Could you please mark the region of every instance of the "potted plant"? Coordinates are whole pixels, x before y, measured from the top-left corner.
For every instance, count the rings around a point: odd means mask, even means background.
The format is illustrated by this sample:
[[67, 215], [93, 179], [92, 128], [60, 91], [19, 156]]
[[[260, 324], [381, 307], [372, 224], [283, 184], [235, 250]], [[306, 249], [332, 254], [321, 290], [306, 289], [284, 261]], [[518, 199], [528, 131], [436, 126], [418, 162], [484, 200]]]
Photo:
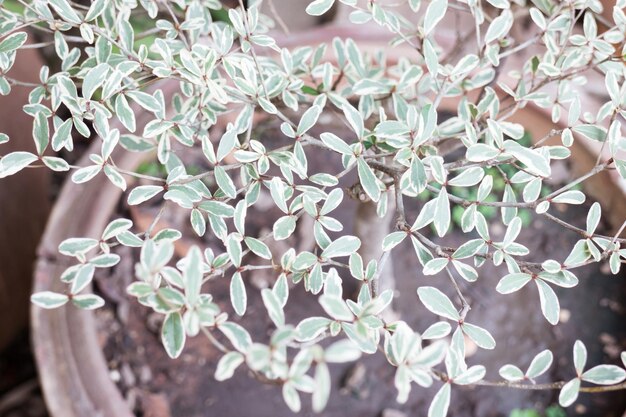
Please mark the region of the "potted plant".
[[[383, 355], [394, 370], [398, 402], [407, 401], [413, 385], [437, 386], [428, 410], [430, 416], [446, 416], [453, 390], [460, 385], [560, 390], [559, 403], [567, 408], [581, 393], [625, 389], [623, 365], [587, 366], [586, 344], [572, 339], [574, 365], [568, 380], [534, 383], [554, 362], [551, 350], [538, 351], [525, 372], [515, 363], [500, 367], [498, 380], [486, 379], [487, 366], [469, 360], [468, 345], [490, 351], [499, 341], [472, 319], [473, 311], [461, 282], [475, 283], [488, 264], [501, 267], [496, 289], [503, 296], [534, 285], [533, 312], [555, 326], [560, 320], [559, 298], [553, 287], [573, 288], [580, 267], [605, 261], [616, 274], [624, 258], [624, 218], [613, 212], [611, 234], [597, 232], [603, 209], [599, 203], [591, 205], [583, 228], [560, 218], [554, 207], [582, 204], [588, 197], [577, 185], [611, 170], [625, 176], [621, 120], [626, 106], [622, 49], [626, 19], [617, 4], [613, 27], [599, 35], [595, 10], [579, 4], [543, 1], [528, 6], [504, 0], [487, 4], [409, 1], [402, 15], [393, 3], [338, 0], [351, 9], [350, 20], [366, 30], [342, 27], [337, 33], [360, 33], [366, 39], [371, 26], [392, 32], [390, 55], [399, 50], [414, 54], [388, 61], [349, 38], [337, 38], [319, 47], [288, 49], [268, 31], [271, 20], [259, 13], [259, 1], [228, 10], [228, 21], [215, 21], [212, 10], [221, 9], [219, 2], [120, 4], [104, 1], [76, 7], [64, 0], [51, 0], [26, 6], [24, 14], [12, 14], [5, 32], [36, 22], [46, 22], [55, 32], [55, 47], [63, 70], [45, 75], [30, 97], [37, 153], [13, 152], [0, 159], [0, 175], [7, 176], [39, 161], [54, 170], [74, 170], [52, 216], [42, 247], [33, 297], [35, 342], [48, 404], [54, 415], [132, 415], [108, 377], [90, 311], [102, 307], [103, 298], [89, 291], [96, 269], [110, 268], [120, 262], [117, 247], [141, 248], [128, 294], [163, 318], [160, 333], [164, 351], [178, 359], [190, 338], [205, 337], [221, 354], [214, 376], [223, 381], [245, 366], [259, 380], [279, 385], [289, 409], [301, 410], [301, 393], [312, 393], [312, 410], [322, 412], [331, 394], [330, 364], [357, 360], [364, 355]], [[404, 242], [411, 242], [422, 274], [445, 277], [449, 296], [442, 284], [418, 283], [410, 295], [432, 314], [431, 325], [419, 333], [393, 311], [394, 295], [386, 268]], [[546, 252], [540, 261], [528, 261], [531, 250], [517, 241], [522, 227], [521, 209], [580, 235], [562, 260]], [[129, 218], [110, 218], [123, 190], [130, 206], [160, 202], [187, 213], [190, 229], [160, 228], [166, 209], [158, 209], [146, 230], [137, 230]], [[275, 279], [260, 292], [264, 313], [274, 328], [268, 340], [255, 339], [238, 320], [246, 315], [251, 288], [245, 279], [255, 270], [269, 270]], [[548, 186], [554, 164], [571, 158], [574, 145], [590, 140], [602, 144], [589, 170], [557, 187]], [[55, 150], [73, 147], [72, 131], [99, 139], [76, 167], [42, 153], [49, 145]], [[353, 197], [374, 229], [352, 234], [336, 218], [336, 207]], [[247, 214], [262, 202], [262, 193], [281, 214], [265, 235], [249, 233]], [[559, 107], [568, 119], [528, 144], [524, 131], [535, 131], [533, 108]], [[590, 70], [602, 74], [609, 99], [590, 115], [582, 82]], [[319, 302], [322, 311], [296, 321], [284, 313], [296, 287]], [[314, 248], [303, 250], [292, 246], [277, 254], [272, 243], [288, 240], [307, 218]], [[258, 137], [256, 127], [264, 119], [278, 120], [286, 145], [272, 148]], [[219, 251], [194, 243], [180, 260], [174, 256], [176, 243], [189, 231], [214, 240]], [[441, 243], [451, 226], [455, 207], [466, 239], [454, 248]], [[340, 160], [340, 171], [310, 171], [309, 162], [316, 154]], [[3, 36], [0, 48], [7, 60], [26, 41], [23, 33]], [[337, 116], [349, 129], [313, 132], [328, 114]], [[136, 172], [140, 160], [155, 158], [165, 176]], [[335, 5], [333, 0], [315, 0], [305, 8], [310, 15], [322, 15]], [[139, 34], [129, 20], [145, 13], [157, 23]], [[482, 210], [495, 207], [502, 232], [492, 233]], [[523, 40], [508, 34], [526, 24], [537, 34]], [[471, 22], [450, 33], [441, 26], [457, 18]], [[227, 301], [213, 297], [212, 288], [228, 283]], [[359, 285], [355, 299], [343, 292], [348, 280]], [[73, 116], [63, 121], [54, 114], [63, 105]], [[406, 208], [422, 198], [418, 212]], [[87, 48], [70, 47], [72, 41], [89, 44]], [[453, 115], [441, 122], [444, 109]], [[513, 74], [507, 61], [518, 63]], [[343, 190], [350, 175], [355, 181]]]

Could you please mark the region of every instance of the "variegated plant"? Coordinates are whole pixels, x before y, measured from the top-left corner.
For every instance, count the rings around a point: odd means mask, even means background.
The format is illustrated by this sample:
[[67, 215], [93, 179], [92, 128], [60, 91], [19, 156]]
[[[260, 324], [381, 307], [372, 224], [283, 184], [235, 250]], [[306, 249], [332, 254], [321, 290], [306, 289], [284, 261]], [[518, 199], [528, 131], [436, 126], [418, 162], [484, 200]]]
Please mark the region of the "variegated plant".
[[[313, 410], [322, 411], [332, 390], [328, 364], [358, 360], [362, 354], [384, 354], [395, 371], [399, 402], [407, 401], [413, 381], [421, 386], [442, 385], [430, 407], [429, 416], [446, 416], [454, 385], [504, 385], [526, 388], [553, 364], [550, 350], [539, 353], [525, 372], [513, 364], [500, 368], [501, 381], [486, 381], [484, 365], [466, 365], [465, 336], [483, 349], [493, 349], [497, 341], [467, 313], [471, 310], [456, 280], [476, 281], [485, 262], [502, 266], [498, 291], [504, 295], [535, 284], [542, 313], [552, 325], [559, 322], [559, 301], [553, 287], [575, 287], [579, 266], [606, 261], [615, 274], [626, 257], [622, 228], [612, 237], [595, 232], [602, 214], [599, 203], [592, 204], [584, 231], [564, 221], [552, 209], [553, 204], [582, 204], [587, 198], [576, 186], [602, 171], [616, 171], [626, 178], [622, 124], [626, 113], [625, 55], [626, 1], [618, 0], [607, 23], [598, 0], [408, 0], [400, 1], [314, 0], [305, 11], [320, 16], [336, 5], [349, 9], [352, 28], [376, 28], [391, 35], [387, 53], [410, 54], [387, 62], [382, 51], [362, 50], [357, 40], [338, 38], [316, 47], [284, 48], [271, 17], [260, 14], [262, 0], [227, 11], [228, 19], [213, 19], [223, 7], [218, 0], [94, 0], [90, 7], [62, 0], [0, 0], [0, 94], [9, 94], [12, 88], [31, 88], [30, 100], [23, 110], [34, 118], [33, 136], [38, 153], [14, 152], [1, 156], [0, 179], [26, 168], [46, 166], [54, 171], [72, 171], [71, 180], [82, 184], [101, 174], [124, 190], [128, 179], [140, 178], [142, 183], [129, 190], [128, 204], [172, 204], [186, 211], [197, 235], [211, 234], [221, 241], [221, 253], [194, 245], [182, 260], [174, 257], [174, 242], [181, 238], [181, 230], [140, 233], [129, 219], [114, 219], [98, 239], [68, 236], [58, 250], [75, 261], [59, 278], [68, 284], [66, 293], [36, 292], [31, 300], [40, 307], [99, 308], [105, 301], [88, 291], [96, 268], [110, 268], [121, 260], [111, 248], [118, 245], [142, 248], [129, 296], [164, 316], [161, 341], [172, 358], [180, 356], [187, 337], [205, 337], [223, 353], [214, 377], [227, 380], [239, 366], [247, 366], [256, 376], [281, 383], [286, 404], [295, 412], [301, 408], [300, 392], [312, 393]], [[456, 293], [457, 304], [436, 287], [420, 285], [412, 295], [433, 313], [432, 326], [420, 333], [388, 315], [394, 294], [384, 289], [384, 265], [404, 239], [411, 240], [424, 275], [444, 274]], [[365, 236], [342, 235], [333, 241], [327, 232], [341, 232], [344, 226], [332, 215], [346, 196], [338, 181], [351, 172], [359, 179], [349, 195], [375, 203], [382, 227], [394, 216], [377, 259], [368, 259], [359, 252]], [[566, 259], [547, 259], [540, 264], [523, 260], [530, 250], [516, 241], [522, 227], [519, 209], [528, 209], [582, 236]], [[585, 371], [586, 351], [582, 342], [575, 342], [573, 380], [532, 386], [539, 389], [561, 388], [560, 404], [570, 406], [589, 383], [625, 389], [626, 370], [613, 365], [600, 365]], [[260, 293], [275, 330], [268, 344], [255, 341], [236, 319], [247, 312], [247, 277], [258, 268], [275, 272], [273, 285]], [[603, 143], [594, 169], [562, 187], [542, 194], [554, 160], [568, 160], [574, 141]], [[41, 68], [39, 83], [29, 84], [6, 75], [20, 48], [40, 47], [54, 44], [59, 69]], [[528, 146], [521, 142], [526, 126], [508, 120], [526, 106], [551, 107], [553, 120], [564, 124]], [[268, 235], [252, 236], [246, 229], [246, 212], [266, 192], [282, 214]], [[167, 177], [152, 176], [119, 169], [111, 155], [121, 147], [130, 152], [152, 152]], [[327, 313], [295, 322], [283, 312], [293, 285], [302, 285]], [[274, 254], [267, 243], [289, 238], [305, 216], [310, 216], [315, 249]], [[75, 134], [103, 143], [88, 166], [73, 166], [45, 151], [73, 150]], [[461, 229], [474, 235], [458, 248], [445, 247], [425, 236], [429, 226], [442, 238], [451, 229], [451, 207], [462, 207]], [[279, 121], [289, 146], [269, 149], [256, 134], [255, 113]], [[313, 153], [340, 155], [344, 168], [337, 172], [312, 172], [306, 159]], [[233, 314], [222, 311], [210, 293], [213, 280], [228, 280]], [[337, 114], [352, 131], [310, 133], [325, 113]], [[590, 73], [606, 90], [607, 101], [591, 108], [584, 85]], [[185, 146], [206, 160], [207, 171], [192, 173], [175, 152]], [[507, 231], [493, 238], [480, 207], [497, 207]], [[425, 192], [430, 195], [415, 218], [408, 218], [403, 204]], [[341, 277], [361, 283], [357, 301], [343, 297]], [[437, 121], [445, 101], [456, 102], [451, 119]], [[502, 193], [493, 190], [494, 169], [507, 180]], [[462, 15], [466, 24], [449, 31], [445, 18]], [[27, 43], [27, 30], [45, 34], [50, 41]], [[473, 188], [475, 200], [454, 195], [457, 188]], [[176, 95], [163, 93], [162, 81], [178, 85]], [[150, 28], [139, 33], [130, 22], [141, 18]], [[146, 125], [138, 129], [138, 112], [150, 117]], [[217, 137], [211, 129], [219, 122], [228, 127]], [[507, 164], [517, 171], [509, 179], [501, 168]], [[452, 161], [444, 159], [453, 150], [462, 156]], [[62, 107], [72, 116], [64, 120], [57, 115]], [[560, 136], [562, 143], [548, 146], [545, 142]], [[214, 333], [221, 332], [229, 344], [220, 343]], [[10, 140], [0, 133], [0, 143]]]

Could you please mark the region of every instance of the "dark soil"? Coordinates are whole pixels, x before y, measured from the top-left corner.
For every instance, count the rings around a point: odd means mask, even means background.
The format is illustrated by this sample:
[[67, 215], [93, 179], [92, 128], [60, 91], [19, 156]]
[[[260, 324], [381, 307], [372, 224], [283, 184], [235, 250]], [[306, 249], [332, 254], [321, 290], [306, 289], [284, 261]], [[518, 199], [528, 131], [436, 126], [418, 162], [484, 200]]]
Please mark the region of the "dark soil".
[[[213, 415], [236, 417], [272, 417], [292, 415], [282, 400], [280, 387], [259, 383], [242, 366], [230, 380], [218, 384], [213, 377], [219, 353], [203, 335], [188, 340], [182, 355], [178, 360], [168, 359], [159, 340], [160, 318], [124, 295], [124, 289], [133, 277], [133, 261], [127, 261], [119, 265], [112, 274], [97, 277], [98, 289], [108, 299], [107, 307], [98, 311], [102, 345], [114, 379], [138, 416], [178, 416], [191, 417]], [[549, 347], [557, 359], [548, 374], [538, 378], [539, 383], [571, 379], [574, 375], [571, 359], [573, 342], [578, 338], [584, 341], [589, 351], [588, 367], [602, 363], [619, 363], [619, 353], [626, 348], [624, 272], [617, 277], [607, 274], [607, 265], [596, 264], [577, 270], [580, 284], [575, 288], [558, 291], [563, 310], [561, 324], [553, 328], [541, 315], [537, 290], [531, 285], [512, 295], [502, 296], [494, 290], [505, 269], [486, 265], [479, 270], [480, 279], [474, 284], [460, 283], [472, 308], [466, 319], [490, 330], [499, 345], [492, 351], [476, 350], [469, 344], [468, 364], [485, 364], [488, 369], [487, 379], [500, 380], [496, 370], [508, 362], [525, 369], [536, 354]], [[385, 411], [398, 410], [410, 416], [425, 416], [429, 403], [440, 384], [427, 389], [414, 385], [408, 402], [402, 406], [395, 401], [394, 369], [381, 354], [366, 357], [358, 364], [335, 365], [331, 367], [333, 386], [331, 397], [323, 416], [380, 416]], [[467, 388], [454, 386], [449, 416], [507, 416], [515, 408], [533, 408], [541, 411], [558, 401], [558, 391], [534, 391], [503, 388]], [[423, 331], [437, 319], [418, 302], [415, 289], [422, 285], [434, 285], [454, 297], [448, 278], [443, 275], [431, 277], [424, 276], [409, 241], [394, 250], [392, 260], [397, 290], [394, 307], [415, 330]], [[265, 312], [258, 287], [271, 284], [274, 277], [259, 271], [245, 275], [248, 288], [248, 310], [243, 318], [237, 320], [229, 304], [228, 279], [217, 279], [206, 288], [227, 312], [250, 332], [255, 341], [267, 342], [273, 327]], [[517, 241], [531, 250], [530, 261], [543, 261], [548, 257], [563, 261], [579, 236], [543, 218], [537, 218], [523, 230]], [[581, 394], [578, 405], [567, 409], [567, 415], [622, 416], [626, 407], [626, 397], [618, 392], [596, 395]], [[290, 323], [295, 325], [303, 318], [322, 313], [315, 296], [306, 293], [300, 284], [292, 289], [286, 311]], [[253, 236], [268, 228], [281, 213], [269, 206], [249, 210], [247, 230]], [[589, 208], [585, 205], [561, 207], [558, 216], [582, 227]], [[308, 172], [339, 172], [341, 168], [337, 159], [315, 159], [311, 153]], [[352, 230], [355, 203], [347, 197], [337, 215], [348, 233]], [[292, 240], [272, 248], [282, 254], [289, 246], [303, 247], [310, 238], [297, 230]], [[457, 229], [440, 242], [448, 246], [458, 246], [468, 238]], [[418, 202], [406, 200], [408, 219], [414, 219], [419, 209]], [[264, 134], [266, 147], [272, 148], [279, 144], [271, 128]], [[355, 279], [344, 277], [345, 294], [354, 294], [357, 289]], [[165, 218], [179, 227], [188, 220], [170, 212]], [[493, 219], [492, 234], [497, 238], [503, 235], [499, 219]], [[303, 396], [303, 416], [313, 415], [307, 398]], [[201, 244], [215, 247], [218, 252], [224, 251], [216, 242], [205, 239]], [[355, 178], [347, 176], [340, 185], [348, 187], [355, 182]]]

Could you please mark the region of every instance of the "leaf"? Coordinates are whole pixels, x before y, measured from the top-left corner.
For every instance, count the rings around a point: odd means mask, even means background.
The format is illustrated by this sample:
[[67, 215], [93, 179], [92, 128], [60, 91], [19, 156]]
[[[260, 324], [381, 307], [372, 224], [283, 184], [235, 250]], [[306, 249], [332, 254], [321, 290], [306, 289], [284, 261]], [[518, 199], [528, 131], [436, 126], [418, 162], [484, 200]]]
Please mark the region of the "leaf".
[[517, 367], [513, 365], [508, 364], [503, 366], [499, 369], [499, 373], [501, 377], [508, 381], [514, 382], [519, 381], [524, 379], [524, 373]]
[[305, 111], [298, 125], [296, 132], [296, 136], [301, 136], [313, 127], [317, 121], [322, 111], [322, 107], [315, 105]]
[[319, 297], [319, 301], [320, 305], [324, 308], [325, 312], [336, 320], [341, 321], [352, 321], [354, 318], [354, 316], [350, 309], [347, 306], [344, 300], [339, 297], [325, 294]]
[[49, 130], [48, 121], [43, 112], [39, 112], [36, 116], [33, 124], [33, 128], [32, 133], [35, 143], [38, 155], [42, 155], [49, 143]]
[[541, 309], [544, 316], [548, 321], [550, 323], [554, 325], [558, 324], [559, 318], [560, 308], [558, 299], [553, 289], [546, 283], [540, 279], [536, 279], [535, 282], [539, 290]]
[[269, 317], [273, 322], [277, 328], [279, 328], [285, 325], [285, 317], [281, 303], [276, 296], [272, 290], [265, 288], [261, 292], [263, 302], [268, 312]]
[[27, 38], [27, 32], [18, 32], [10, 35], [5, 38], [0, 44], [0, 53], [7, 53], [18, 49], [26, 42]]
[[448, 6], [448, 0], [432, 0], [429, 4], [426, 10], [424, 21], [424, 34], [428, 35], [434, 28], [444, 17]]
[[421, 335], [422, 339], [438, 339], [447, 336], [451, 330], [451, 325], [447, 322], [442, 321], [433, 324], [426, 329]]
[[320, 138], [324, 144], [332, 150], [339, 153], [347, 155], [352, 155], [353, 151], [347, 143], [334, 134], [329, 132], [325, 132], [320, 135]]
[[489, 332], [486, 329], [466, 322], [461, 325], [461, 327], [464, 333], [481, 348], [490, 350], [495, 348], [496, 344], [495, 340]]
[[34, 162], [39, 158], [37, 156], [28, 152], [23, 152], [14, 152], [10, 153], [3, 157], [0, 161], [0, 178], [4, 178], [8, 176], [12, 175], [18, 172]]
[[383, 239], [382, 246], [382, 250], [386, 252], [391, 250], [405, 239], [409, 235], [403, 231], [399, 231], [397, 232], [393, 232], [389, 234]]
[[582, 374], [587, 361], [587, 350], [585, 346], [582, 341], [576, 339], [573, 349], [573, 354], [574, 366], [578, 375]]
[[503, 37], [509, 32], [513, 23], [513, 13], [508, 9], [504, 9], [500, 15], [493, 20], [489, 27], [485, 36], [485, 44], [488, 44]]
[[358, 173], [361, 185], [366, 193], [372, 201], [376, 202], [379, 200], [381, 193], [380, 189], [378, 185], [378, 179], [375, 175], [373, 171], [362, 157], [357, 159], [358, 169]]
[[572, 127], [573, 131], [582, 135], [590, 139], [595, 141], [604, 142], [607, 136], [607, 132], [605, 128], [596, 125], [590, 124], [583, 124]]
[[142, 203], [152, 198], [165, 189], [161, 186], [151, 185], [145, 185], [136, 187], [129, 193], [127, 201], [129, 205], [137, 205]]
[[322, 333], [327, 330], [332, 321], [330, 319], [323, 317], [312, 317], [305, 319], [298, 324], [296, 328], [296, 331], [298, 335], [298, 340], [304, 342], [313, 340]]
[[533, 379], [541, 375], [547, 371], [551, 365], [553, 360], [553, 355], [550, 350], [546, 349], [535, 356], [532, 361], [527, 370], [526, 375], [529, 379]]
[[102, 170], [102, 166], [98, 165], [92, 165], [85, 167], [81, 168], [74, 172], [71, 178], [73, 182], [77, 184], [81, 184], [87, 182], [92, 179]]
[[101, 86], [106, 80], [106, 75], [110, 67], [108, 63], [101, 63], [88, 71], [83, 80], [82, 89], [82, 93], [84, 98], [88, 100], [92, 97], [95, 90]]
[[531, 275], [524, 273], [513, 273], [507, 275], [500, 280], [496, 288], [497, 291], [502, 294], [509, 294], [517, 291], [523, 287], [532, 279]]
[[72, 303], [77, 307], [84, 310], [93, 310], [104, 306], [105, 302], [100, 296], [93, 294], [82, 294], [80, 295], [75, 295], [72, 299]]
[[611, 385], [620, 383], [626, 379], [626, 371], [618, 366], [612, 365], [598, 365], [586, 371], [582, 374], [582, 380], [600, 385]]
[[167, 314], [161, 329], [161, 340], [166, 351], [169, 356], [174, 359], [179, 357], [182, 352], [185, 343], [186, 337], [184, 330], [183, 322], [180, 312], [173, 312], [168, 314]]
[[221, 138], [218, 145], [217, 155], [217, 160], [221, 161], [234, 149], [236, 144], [238, 144], [237, 133], [233, 127], [225, 132]]
[[442, 187], [438, 194], [436, 206], [435, 216], [433, 222], [436, 230], [439, 237], [443, 237], [447, 232], [450, 226], [451, 217], [450, 210], [450, 206], [447, 191], [445, 187]]
[[591, 207], [588, 213], [586, 221], [586, 233], [591, 236], [595, 231], [598, 225], [601, 215], [601, 208], [599, 202], [594, 202]]
[[59, 15], [63, 19], [71, 23], [80, 25], [82, 23], [82, 19], [74, 10], [66, 0], [47, 0], [50, 4]]
[[325, 348], [324, 356], [324, 360], [329, 363], [343, 363], [355, 361], [361, 357], [362, 353], [361, 351], [352, 340], [347, 339], [343, 339], [333, 343], [329, 346]]
[[215, 379], [218, 381], [223, 381], [228, 379], [232, 377], [237, 367], [243, 363], [245, 359], [241, 353], [235, 351], [231, 351], [222, 356], [219, 361], [216, 368], [215, 375]]
[[215, 166], [214, 171], [216, 181], [221, 190], [230, 198], [236, 198], [236, 189], [234, 184], [232, 180], [225, 170], [222, 166], [218, 165], [219, 166]]
[[94, 248], [98, 245], [98, 240], [94, 239], [86, 238], [70, 238], [65, 240], [60, 244], [58, 248], [60, 253], [70, 256], [74, 256], [84, 254]]
[[301, 401], [298, 392], [292, 383], [287, 382], [283, 384], [282, 391], [283, 398], [285, 402], [292, 412], [297, 413], [301, 410]]
[[245, 237], [244, 241], [248, 247], [253, 253], [262, 258], [267, 259], [272, 259], [272, 255], [269, 249], [266, 244], [259, 240], [251, 237]]
[[322, 253], [321, 257], [325, 259], [329, 259], [337, 257], [348, 256], [354, 253], [359, 249], [361, 245], [361, 241], [357, 237], [353, 236], [343, 236], [330, 243]]
[[429, 407], [428, 412], [428, 417], [446, 417], [450, 402], [451, 386], [447, 383], [442, 386], [433, 399]]
[[292, 215], [280, 217], [274, 224], [273, 227], [273, 235], [275, 240], [283, 240], [288, 238], [294, 232], [296, 225], [296, 217]]
[[435, 258], [425, 263], [423, 270], [424, 275], [434, 275], [438, 273], [442, 270], [447, 266], [449, 262], [449, 258]]
[[306, 11], [309, 15], [318, 16], [322, 15], [328, 11], [333, 5], [335, 0], [315, 0], [306, 7]]
[[315, 384], [315, 388], [312, 395], [312, 405], [313, 411], [319, 413], [325, 408], [329, 398], [331, 390], [331, 378], [328, 366], [323, 362], [319, 362], [316, 367], [314, 376]]
[[70, 167], [68, 163], [64, 159], [56, 157], [47, 156], [43, 156], [42, 161], [47, 167], [54, 171], [58, 172], [62, 172], [69, 171]]
[[231, 322], [226, 322], [219, 325], [219, 329], [229, 340], [232, 345], [239, 351], [245, 353], [249, 349], [252, 344], [251, 338], [248, 332], [241, 326], [235, 323]]
[[460, 318], [459, 313], [450, 300], [445, 294], [436, 288], [426, 286], [418, 288], [417, 292], [420, 300], [428, 310], [435, 314], [449, 319], [457, 322]]
[[31, 295], [30, 299], [32, 303], [40, 307], [47, 309], [51, 309], [60, 307], [64, 305], [69, 301], [69, 297], [65, 294], [61, 294], [49, 291], [43, 291]]
[[555, 203], [576, 204], [583, 204], [586, 198], [584, 193], [580, 191], [576, 190], [568, 190], [554, 197], [551, 201]]
[[362, 138], [365, 132], [364, 123], [363, 119], [359, 111], [349, 104], [345, 103], [342, 107], [343, 112], [347, 119], [347, 120], [359, 139]]
[[559, 404], [563, 407], [567, 407], [575, 402], [578, 396], [581, 382], [579, 378], [575, 378], [564, 385], [561, 390], [559, 396]]
[[247, 295], [244, 283], [240, 273], [236, 271], [231, 278], [230, 287], [230, 297], [232, 306], [235, 311], [239, 316], [243, 316], [245, 313], [247, 305]]

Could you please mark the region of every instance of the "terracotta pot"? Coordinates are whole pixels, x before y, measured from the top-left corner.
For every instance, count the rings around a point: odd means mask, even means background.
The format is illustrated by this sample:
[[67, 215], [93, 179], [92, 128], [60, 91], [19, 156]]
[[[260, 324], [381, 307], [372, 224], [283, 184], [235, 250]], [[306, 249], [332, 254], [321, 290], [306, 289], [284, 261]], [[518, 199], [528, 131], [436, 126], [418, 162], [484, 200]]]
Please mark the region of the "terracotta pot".
[[[53, 310], [45, 310], [32, 306], [31, 311], [33, 344], [40, 377], [46, 402], [51, 415], [55, 417], [79, 417], [94, 416], [129, 417], [133, 416], [109, 375], [106, 362], [97, 340], [96, 324], [92, 313], [69, 305]], [[34, 291], [53, 291], [64, 292], [66, 286], [59, 279], [60, 274], [69, 266], [69, 259], [58, 255], [57, 248], [61, 241], [72, 236], [99, 237], [112, 216], [122, 194], [121, 190], [113, 185], [102, 173], [85, 185], [79, 185], [67, 180], [51, 213], [39, 250], [34, 280]], [[112, 156], [119, 168], [133, 171], [142, 162], [153, 155], [127, 152], [118, 147]], [[99, 152], [100, 142], [95, 140], [93, 145], [78, 164], [84, 166], [89, 164], [88, 154]], [[136, 110], [139, 132], [150, 119], [149, 115]], [[159, 86], [168, 97], [178, 87], [177, 82]]]
[[[29, 295], [31, 291], [31, 281], [38, 243], [44, 228], [50, 205], [49, 197], [50, 171], [46, 169], [27, 169], [15, 175], [0, 180], [0, 342], [0, 351], [28, 324]], [[0, 154], [4, 155], [16, 151], [36, 151], [31, 135], [33, 119], [22, 111], [23, 105], [28, 104], [28, 96], [30, 89], [18, 86], [14, 86], [9, 96], [0, 96], [0, 132], [9, 135], [10, 141], [6, 144], [0, 146]], [[35, 48], [18, 51], [15, 64], [7, 74], [21, 81], [34, 83], [38, 82], [38, 70], [43, 64], [40, 56]]]
[[[44, 392], [50, 413], [54, 417], [83, 417], [87, 416], [114, 417], [131, 417], [132, 413], [109, 376], [103, 353], [99, 347], [93, 313], [79, 310], [70, 305], [56, 310], [44, 310], [33, 308], [33, 339]], [[85, 186], [67, 182], [54, 209], [41, 245], [35, 280], [35, 291], [51, 290], [63, 291], [64, 286], [57, 278], [66, 266], [56, 254], [57, 245], [64, 239], [70, 236], [98, 237], [113, 213], [121, 196], [120, 190], [112, 186], [104, 176], [100, 175]], [[306, 32], [297, 38], [283, 38], [282, 45], [318, 44], [337, 35], [361, 35], [352, 37], [362, 45], [384, 47], [376, 32], [338, 26], [331, 26]], [[597, 182], [589, 192], [596, 198], [600, 200], [611, 219], [623, 214], [626, 200], [621, 190], [612, 179], [598, 176]], [[536, 138], [559, 126], [554, 125], [543, 111], [529, 106], [516, 115]], [[118, 149], [113, 157], [119, 167], [132, 170], [143, 160], [144, 156], [128, 153]], [[573, 146], [574, 169], [584, 169], [594, 157], [589, 149]], [[454, 101], [445, 105], [455, 110]], [[94, 149], [99, 149], [100, 144], [94, 143]], [[166, 84], [165, 88], [172, 88], [172, 84]]]

